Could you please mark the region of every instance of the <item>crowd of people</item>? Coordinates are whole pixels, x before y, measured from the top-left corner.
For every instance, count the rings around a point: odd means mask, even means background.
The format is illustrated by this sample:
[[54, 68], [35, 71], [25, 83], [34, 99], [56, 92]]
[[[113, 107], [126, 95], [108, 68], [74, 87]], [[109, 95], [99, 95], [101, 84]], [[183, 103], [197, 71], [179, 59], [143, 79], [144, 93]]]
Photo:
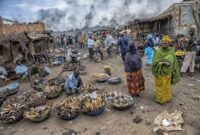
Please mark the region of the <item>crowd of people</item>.
[[[156, 100], [159, 104], [163, 104], [169, 102], [172, 97], [172, 92], [171, 85], [180, 82], [180, 75], [185, 75], [189, 69], [189, 75], [192, 76], [194, 72], [195, 64], [195, 56], [199, 53], [200, 49], [200, 41], [196, 38], [194, 29], [190, 29], [188, 39], [184, 42], [183, 38], [171, 38], [167, 35], [159, 35], [147, 34], [147, 35], [142, 42], [144, 47], [144, 53], [146, 62], [146, 66], [151, 66], [153, 75], [155, 76], [155, 90]], [[145, 80], [143, 76], [142, 69], [142, 63], [141, 54], [138, 49], [138, 39], [130, 34], [126, 33], [119, 33], [115, 35], [112, 33], [107, 32], [103, 34], [78, 34], [75, 36], [66, 36], [62, 35], [55, 38], [55, 42], [56, 48], [63, 47], [75, 44], [82, 48], [88, 47], [90, 61], [92, 61], [95, 53], [99, 53], [103, 61], [104, 57], [104, 54], [101, 48], [105, 48], [108, 58], [112, 57], [113, 50], [113, 46], [116, 46], [116, 53], [121, 55], [122, 60], [124, 67], [127, 79], [128, 92], [133, 96], [139, 96], [141, 91], [145, 90]], [[82, 85], [82, 81], [79, 75], [79, 71], [76, 70], [66, 79], [64, 87], [69, 95], [80, 91], [80, 86]], [[35, 74], [41, 71], [31, 65], [31, 68], [23, 65], [20, 60], [16, 61], [16, 65], [15, 72], [21, 76], [28, 76], [29, 80], [34, 69]], [[181, 68], [179, 68], [180, 63], [178, 63], [177, 57], [175, 51], [181, 50], [186, 52], [184, 55], [182, 63]], [[0, 67], [0, 79], [6, 79], [7, 73], [4, 67]]]

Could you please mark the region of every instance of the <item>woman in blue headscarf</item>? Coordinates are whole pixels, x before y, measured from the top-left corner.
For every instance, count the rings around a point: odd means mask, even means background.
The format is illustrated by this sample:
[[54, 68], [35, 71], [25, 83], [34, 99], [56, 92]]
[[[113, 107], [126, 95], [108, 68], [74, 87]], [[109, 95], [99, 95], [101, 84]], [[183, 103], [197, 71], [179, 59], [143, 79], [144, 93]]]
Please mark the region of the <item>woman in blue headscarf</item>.
[[129, 50], [126, 54], [125, 59], [124, 65], [125, 63], [125, 70], [127, 78], [128, 88], [129, 93], [134, 96], [139, 96], [140, 92], [141, 91], [145, 89], [144, 84], [144, 78], [142, 72], [142, 63], [141, 58], [133, 42], [129, 46]]
[[147, 42], [145, 46], [145, 51], [146, 61], [146, 65], [152, 65], [152, 64], [154, 53], [153, 46], [154, 48], [153, 35], [152, 34], [148, 34], [147, 37]]

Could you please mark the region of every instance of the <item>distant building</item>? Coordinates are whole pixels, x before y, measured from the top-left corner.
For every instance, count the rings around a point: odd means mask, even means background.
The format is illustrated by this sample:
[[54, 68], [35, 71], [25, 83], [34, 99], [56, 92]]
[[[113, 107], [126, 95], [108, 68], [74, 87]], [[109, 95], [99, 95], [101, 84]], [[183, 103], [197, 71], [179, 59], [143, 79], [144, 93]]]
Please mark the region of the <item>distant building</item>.
[[25, 32], [23, 31], [30, 32], [41, 32], [45, 31], [45, 24], [42, 22], [26, 23], [19, 23], [11, 20], [5, 19], [0, 16], [0, 34], [8, 34], [14, 32]]
[[194, 28], [197, 36], [200, 36], [200, 0], [185, 0], [185, 1], [177, 3], [175, 3], [169, 7], [169, 8], [159, 15], [155, 17], [145, 18], [138, 18], [133, 21], [131, 21], [124, 26], [124, 29], [130, 29], [135, 32], [144, 35], [148, 33], [159, 34], [167, 34], [171, 36], [180, 35], [186, 35], [186, 37], [189, 33], [188, 32], [190, 28]]

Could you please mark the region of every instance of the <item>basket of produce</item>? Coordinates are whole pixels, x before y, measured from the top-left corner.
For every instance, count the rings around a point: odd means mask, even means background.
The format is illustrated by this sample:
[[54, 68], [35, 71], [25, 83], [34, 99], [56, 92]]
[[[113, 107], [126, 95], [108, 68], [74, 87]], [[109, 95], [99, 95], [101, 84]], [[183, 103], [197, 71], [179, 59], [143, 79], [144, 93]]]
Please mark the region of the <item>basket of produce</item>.
[[68, 65], [64, 67], [66, 71], [74, 71], [76, 69], [80, 71], [84, 71], [86, 67], [84, 65], [80, 65], [80, 63], [72, 63], [68, 64]]
[[4, 106], [10, 104], [11, 103], [15, 103], [24, 104], [25, 105], [27, 100], [26, 96], [25, 96], [21, 94], [19, 94], [6, 98], [6, 100], [3, 104]]
[[81, 106], [80, 102], [77, 98], [73, 97], [71, 97], [67, 99], [62, 102], [56, 106], [55, 111], [56, 113], [61, 119], [66, 120], [72, 120], [76, 118], [79, 114], [80, 110], [80, 106]]
[[10, 124], [15, 123], [22, 119], [23, 117], [24, 110], [26, 109], [26, 105], [23, 104], [10, 102], [9, 104], [6, 104], [1, 107], [0, 112], [0, 121], [1, 119], [3, 123]]
[[104, 73], [101, 73], [93, 76], [97, 82], [105, 82], [109, 79], [109, 75]]
[[8, 85], [7, 84], [8, 89], [7, 94], [7, 96], [10, 96], [18, 93], [19, 89], [19, 83], [12, 83]]
[[37, 123], [45, 121], [50, 115], [51, 110], [52, 106], [53, 105], [49, 105], [45, 104], [47, 105], [36, 106], [38, 107], [32, 107], [25, 111], [24, 114], [24, 118], [28, 119], [29, 120], [34, 123]]
[[175, 52], [175, 55], [178, 56], [183, 56], [187, 54], [187, 52], [185, 51], [179, 50]]
[[49, 85], [45, 85], [43, 91], [46, 96], [46, 98], [51, 99], [57, 98], [57, 97], [61, 95], [61, 90], [59, 86], [57, 85], [51, 85], [47, 84]]
[[121, 83], [121, 78], [117, 77], [113, 77], [109, 79], [106, 81], [110, 84], [117, 84]]
[[47, 101], [44, 95], [42, 94], [44, 93], [33, 91], [29, 91], [22, 94], [25, 96], [26, 96], [27, 100], [27, 102], [28, 106], [32, 107], [46, 104], [47, 102]]
[[81, 87], [81, 91], [87, 93], [89, 92], [90, 93], [98, 90], [99, 89], [94, 87], [90, 84], [83, 84]]
[[0, 107], [2, 105], [5, 100], [7, 96], [7, 94], [6, 93], [2, 93], [1, 91], [0, 96]]
[[39, 80], [35, 80], [33, 83], [33, 89], [34, 89], [39, 92], [42, 92], [43, 90], [43, 86], [45, 83], [45, 81], [44, 80], [40, 80], [39, 82]]
[[123, 111], [129, 109], [132, 105], [133, 107], [133, 102], [134, 104], [133, 99], [131, 96], [125, 95], [120, 95], [122, 94], [118, 95], [112, 99], [111, 103], [114, 109], [115, 107], [116, 110]]
[[51, 85], [59, 85], [63, 83], [65, 79], [66, 78], [61, 77], [57, 78], [59, 77], [48, 80], [48, 83]]
[[98, 96], [95, 98], [89, 97], [91, 96], [87, 96], [83, 98], [82, 103], [82, 109], [85, 114], [89, 116], [97, 116], [103, 113], [105, 108], [105, 103], [106, 103], [104, 99], [100, 96]]

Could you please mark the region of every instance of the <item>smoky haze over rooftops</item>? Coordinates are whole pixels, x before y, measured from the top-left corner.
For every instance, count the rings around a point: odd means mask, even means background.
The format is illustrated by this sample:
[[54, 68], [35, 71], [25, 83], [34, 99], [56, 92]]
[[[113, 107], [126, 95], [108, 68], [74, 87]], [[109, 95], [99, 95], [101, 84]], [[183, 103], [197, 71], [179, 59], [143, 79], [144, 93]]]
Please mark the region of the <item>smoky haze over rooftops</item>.
[[176, 2], [180, 2], [182, 0], [56, 0], [58, 1], [50, 0], [36, 0], [35, 3], [28, 1], [22, 0], [18, 1], [22, 3], [17, 3], [18, 8], [22, 8], [25, 9], [30, 8], [26, 11], [32, 11], [34, 16], [30, 21], [35, 21], [37, 20], [45, 22], [47, 29], [50, 29], [58, 31], [63, 31], [71, 29], [80, 28], [86, 26], [94, 26], [101, 25], [99, 26], [108, 25], [117, 26], [125, 23], [138, 17], [148, 17], [152, 16], [157, 15], [166, 9], [172, 4]]

